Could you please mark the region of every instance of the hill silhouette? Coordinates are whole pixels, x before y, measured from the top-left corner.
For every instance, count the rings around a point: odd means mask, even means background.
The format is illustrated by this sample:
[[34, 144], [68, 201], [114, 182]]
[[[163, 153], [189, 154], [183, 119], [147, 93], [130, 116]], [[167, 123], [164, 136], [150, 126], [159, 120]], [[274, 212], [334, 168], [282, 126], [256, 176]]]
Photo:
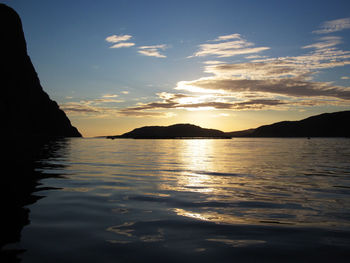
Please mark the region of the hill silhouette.
[[326, 113], [322, 114], [313, 116], [297, 121], [284, 121], [258, 127], [259, 128], [242, 131], [226, 133], [230, 136], [235, 137], [350, 137], [350, 111], [340, 111], [342, 112]]
[[135, 129], [131, 131], [118, 136], [106, 136], [111, 139], [118, 138], [123, 138], [146, 139], [161, 139], [184, 138], [228, 138], [228, 136], [223, 132], [219, 130], [202, 128], [191, 124], [176, 124], [169, 126], [147, 126]]
[[10, 136], [23, 136], [76, 137], [82, 137], [77, 129], [71, 125], [70, 121], [66, 115], [59, 107], [55, 101], [51, 100], [41, 86], [39, 79], [30, 58], [27, 53], [26, 44], [20, 18], [14, 10], [4, 4], [0, 4], [0, 32], [1, 36], [0, 47], [0, 83], [1, 89], [0, 108], [0, 112], [2, 116], [2, 134]]
[[147, 126], [135, 129], [122, 135], [102, 136], [110, 139], [123, 138], [146, 139], [160, 139], [183, 138], [220, 138], [243, 137], [350, 137], [350, 111], [340, 111], [342, 112], [326, 113], [309, 117], [299, 121], [285, 121], [274, 123], [275, 124], [261, 126], [255, 129], [250, 129], [239, 131], [229, 132], [225, 132], [215, 129], [210, 129], [202, 128], [198, 126], [190, 124], [177, 124], [169, 126]]

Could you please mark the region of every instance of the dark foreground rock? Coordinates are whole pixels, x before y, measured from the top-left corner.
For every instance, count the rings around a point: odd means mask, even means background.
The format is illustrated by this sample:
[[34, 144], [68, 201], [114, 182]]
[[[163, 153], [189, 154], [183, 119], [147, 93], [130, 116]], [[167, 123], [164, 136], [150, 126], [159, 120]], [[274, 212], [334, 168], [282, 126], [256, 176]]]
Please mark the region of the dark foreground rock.
[[1, 94], [0, 99], [0, 111], [2, 118], [1, 122], [2, 130], [2, 135], [9, 136], [38, 136], [61, 137], [82, 137], [77, 129], [71, 125], [70, 121], [62, 110], [60, 110], [56, 102], [50, 99], [41, 86], [38, 76], [28, 55], [23, 31], [21, 21], [17, 13], [12, 9], [4, 4], [0, 4], [0, 32], [1, 36], [0, 47], [0, 90]]

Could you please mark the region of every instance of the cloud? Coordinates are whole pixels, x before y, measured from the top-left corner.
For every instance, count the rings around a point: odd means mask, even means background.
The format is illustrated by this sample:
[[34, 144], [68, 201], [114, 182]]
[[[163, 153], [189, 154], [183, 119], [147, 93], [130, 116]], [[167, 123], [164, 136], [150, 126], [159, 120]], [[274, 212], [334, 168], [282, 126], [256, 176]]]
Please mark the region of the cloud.
[[[120, 100], [116, 100], [112, 98], [105, 98], [104, 97], [91, 100], [82, 100], [78, 102], [72, 102], [64, 103], [60, 104], [60, 108], [66, 113], [70, 115], [75, 115], [84, 116], [90, 118], [101, 118], [121, 116], [138, 117], [148, 117], [163, 118], [167, 118], [175, 116], [175, 113], [165, 112], [156, 112], [151, 109], [158, 108], [167, 108], [165, 107], [157, 106], [155, 103], [152, 108], [152, 106], [141, 105], [133, 108], [124, 108], [112, 107], [107, 103], [119, 103], [124, 101]], [[143, 111], [141, 107], [145, 107], [148, 111]]]
[[177, 93], [171, 93], [163, 92], [157, 94], [160, 99], [160, 101], [145, 103], [141, 103], [137, 106], [125, 108], [120, 112], [126, 112], [130, 115], [140, 113], [146, 113], [150, 111], [161, 110], [181, 109], [192, 110], [208, 110], [212, 109], [221, 110], [242, 110], [253, 109], [272, 108], [279, 105], [287, 104], [289, 103], [278, 99], [249, 99], [242, 101], [228, 101], [224, 98], [219, 96], [211, 95], [193, 95]]
[[129, 91], [121, 91], [122, 94], [129, 94]]
[[205, 91], [206, 89], [213, 90], [220, 90], [232, 93], [245, 93], [243, 92], [256, 93], [257, 97], [260, 93], [265, 93], [295, 97], [331, 97], [346, 100], [350, 100], [350, 88], [341, 87], [337, 86], [333, 86], [328, 83], [322, 82], [314, 82], [306, 80], [302, 77], [294, 77], [290, 78], [262, 79], [250, 80], [252, 79], [233, 79], [227, 78], [223, 79], [217, 78], [204, 78], [193, 81], [183, 82], [176, 88], [179, 90], [193, 91], [193, 86], [197, 87]]
[[264, 59], [258, 59], [250, 61], [253, 63], [258, 63], [262, 62], [267, 63], [279, 63], [287, 65], [292, 68], [298, 69], [299, 72], [304, 72], [304, 74], [315, 72], [317, 70], [337, 67], [346, 65], [350, 64], [350, 51], [345, 51], [338, 49], [335, 45], [341, 43], [341, 37], [324, 37], [319, 39], [321, 41], [303, 47], [303, 49], [308, 49], [310, 48], [315, 49], [310, 52], [299, 56], [289, 57], [268, 58]]
[[121, 42], [123, 43], [118, 43], [114, 45], [113, 45], [109, 48], [117, 48], [130, 47], [135, 45], [135, 43], [129, 42]]
[[146, 56], [151, 56], [161, 58], [166, 58], [166, 56], [160, 53], [159, 49], [163, 49], [162, 50], [166, 49], [167, 46], [164, 44], [160, 44], [162, 45], [158, 45], [144, 46], [139, 47], [138, 53], [142, 54]]
[[296, 65], [288, 61], [284, 61], [274, 60], [276, 61], [262, 62], [252, 62], [232, 64], [224, 64], [205, 66], [205, 73], [210, 73], [222, 78], [225, 77], [229, 77], [241, 79], [267, 79], [286, 76], [295, 76], [308, 73], [309, 71], [302, 67], [294, 66]]
[[269, 99], [271, 100], [265, 99], [260, 99], [258, 100], [250, 100], [239, 102], [209, 102], [197, 103], [180, 105], [179, 104], [177, 108], [197, 108], [218, 109], [228, 109], [243, 110], [254, 109], [271, 108], [268, 106], [274, 106], [283, 104], [287, 103], [280, 100]]
[[68, 103], [60, 104], [60, 107], [65, 113], [70, 114], [74, 114], [79, 113], [77, 114], [85, 113], [89, 114], [92, 113], [96, 114], [101, 112], [99, 109], [83, 103], [73, 102]]
[[346, 76], [342, 76], [344, 77], [341, 77], [341, 79], [346, 80], [350, 79], [350, 77]]
[[118, 112], [118, 115], [122, 116], [133, 117], [144, 117], [161, 118], [169, 118], [177, 115], [173, 113], [163, 112], [141, 111], [129, 110], [126, 108], [127, 109], [123, 109]]
[[321, 42], [319, 42], [309, 45], [303, 47], [304, 49], [306, 48], [310, 48], [323, 49], [333, 47], [341, 43], [342, 42], [341, 39], [342, 39], [341, 37], [333, 36], [326, 36], [328, 37], [324, 37], [320, 38]]
[[[222, 57], [230, 57], [238, 55], [247, 54], [258, 53], [269, 49], [269, 47], [253, 47], [254, 45], [253, 43], [249, 42], [244, 39], [238, 34], [231, 34], [233, 35], [220, 36], [214, 40], [215, 42], [224, 41], [220, 43], [208, 43], [199, 45], [199, 50], [189, 57], [213, 56]], [[233, 41], [225, 41], [225, 40], [237, 39]]]
[[103, 98], [114, 98], [119, 96], [116, 94], [106, 94], [101, 97]]
[[106, 103], [119, 103], [124, 102], [123, 100], [119, 100], [106, 98], [101, 98], [103, 99], [96, 99], [92, 101], [91, 102], [95, 104]]
[[132, 38], [132, 36], [130, 35], [113, 35], [106, 37], [105, 41], [106, 40], [107, 42], [114, 43], [126, 41]]
[[[350, 98], [350, 87], [336, 86], [329, 82], [321, 82], [313, 81], [313, 75], [320, 70], [342, 66], [350, 64], [350, 52], [337, 49], [336, 45], [342, 42], [340, 37], [327, 36], [321, 38], [315, 43], [302, 48], [313, 50], [300, 56], [288, 57], [268, 58], [259, 56], [249, 57], [257, 59], [248, 62], [231, 64], [214, 60], [205, 62], [204, 72], [212, 75], [209, 77], [205, 77], [190, 81], [179, 81], [175, 89], [184, 93], [173, 93], [163, 92], [157, 94], [158, 100], [139, 104], [122, 110], [130, 115], [145, 114], [149, 112], [162, 111], [166, 110], [171, 111], [178, 109], [195, 110], [250, 110], [273, 109], [286, 109], [290, 107], [307, 107], [317, 105], [348, 105]], [[250, 48], [253, 44], [241, 39], [237, 36], [235, 41], [201, 45], [201, 50], [195, 55], [224, 54], [219, 52], [235, 52]], [[214, 42], [220, 42], [219, 38]]]
[[300, 56], [259, 59], [244, 63], [228, 64], [214, 64], [205, 66], [205, 72], [213, 75], [210, 77], [202, 78], [192, 81], [181, 81], [177, 83], [176, 89], [190, 92], [229, 93], [240, 93], [242, 95], [248, 93], [257, 97], [267, 94], [278, 96], [285, 96], [295, 98], [322, 97], [326, 97], [344, 100], [350, 100], [350, 87], [344, 87], [332, 85], [332, 83], [311, 81], [313, 76], [318, 70], [350, 65], [350, 52], [337, 49], [335, 46], [341, 42], [341, 38], [331, 36], [320, 38], [320, 42], [303, 47], [304, 49], [313, 48], [316, 50]]
[[212, 61], [206, 61], [202, 63], [209, 65], [222, 64], [226, 62], [221, 61], [214, 61], [210, 60]]
[[[342, 50], [337, 47], [342, 42], [342, 38], [337, 36], [324, 36], [319, 38], [313, 43], [300, 48], [306, 53], [296, 56], [289, 56], [272, 58], [256, 54], [270, 48], [266, 47], [258, 47], [244, 39], [238, 34], [220, 36], [198, 46], [198, 50], [190, 57], [216, 56], [216, 58], [225, 57], [230, 57], [240, 54], [251, 54], [246, 56], [244, 62], [238, 63], [229, 63], [215, 59], [204, 62], [204, 73], [211, 75], [188, 81], [178, 81], [174, 92], [165, 92], [157, 93], [157, 99], [147, 98], [144, 102], [123, 108], [114, 108], [111, 112], [118, 116], [141, 117], [169, 117], [177, 110], [217, 110], [215, 116], [226, 116], [227, 111], [272, 109], [276, 110], [294, 108], [300, 109], [317, 105], [349, 105], [350, 99], [350, 87], [339, 86], [331, 82], [314, 81], [314, 77], [323, 70], [350, 65], [350, 51]], [[165, 57], [160, 51], [165, 49], [167, 45], [138, 46], [138, 52], [146, 56]], [[96, 100], [88, 105], [93, 109], [105, 112], [104, 105]], [[349, 77], [342, 77], [343, 80]]]
[[60, 108], [69, 114], [74, 115], [82, 115], [97, 116], [114, 115], [118, 113], [118, 109], [114, 107], [111, 107], [111, 103], [120, 103], [125, 101], [121, 100], [114, 99], [119, 95], [113, 94], [106, 94], [99, 98], [88, 100], [82, 100], [78, 102], [69, 102], [60, 104]]
[[321, 29], [313, 31], [313, 33], [320, 34], [326, 34], [341, 31], [345, 29], [350, 29], [350, 18], [341, 18], [343, 19], [338, 19], [324, 22], [321, 26]]
[[220, 41], [232, 39], [241, 39], [241, 35], [236, 33], [237, 34], [233, 34], [220, 36], [217, 38], [212, 41]]
[[113, 35], [106, 37], [105, 40], [110, 43], [117, 43], [113, 45], [109, 48], [117, 48], [130, 47], [135, 45], [135, 43], [129, 42], [124, 42], [132, 38], [132, 36], [130, 35]]
[[[122, 109], [119, 113], [125, 116], [135, 116], [140, 117], [144, 116], [161, 117], [165, 117], [164, 112], [159, 112], [159, 111], [180, 109], [193, 110], [234, 110], [239, 111], [243, 110], [282, 109], [287, 109], [292, 106], [307, 107], [332, 103], [335, 105], [342, 105], [341, 101], [325, 99], [317, 100], [309, 99], [305, 98], [297, 100], [289, 99], [260, 98], [256, 99], [245, 99], [241, 101], [215, 101], [218, 99], [213, 96], [206, 101], [196, 100], [202, 96], [197, 97], [194, 95], [167, 93], [161, 93], [157, 95], [162, 99], [161, 101], [145, 103], [132, 107]], [[181, 103], [181, 99], [188, 98], [187, 103]], [[218, 113], [222, 116], [228, 116], [228, 113]], [[168, 114], [173, 114], [172, 112], [168, 112]], [[158, 113], [158, 115], [154, 114]]]
[[[328, 69], [341, 66], [350, 65], [350, 52], [341, 50], [336, 47], [343, 40], [339, 37], [333, 36], [321, 37], [318, 42], [303, 47], [303, 49], [314, 49], [310, 52], [299, 56], [290, 57], [264, 58], [259, 57], [255, 60], [247, 62], [234, 64], [224, 63], [217, 64], [208, 62], [204, 69], [205, 73], [213, 74], [212, 76], [201, 78], [191, 81], [179, 81], [175, 89], [194, 94], [212, 94], [215, 96], [234, 96], [243, 102], [238, 102], [226, 104], [211, 103], [217, 108], [229, 106], [230, 109], [237, 109], [248, 108], [252, 101], [259, 102], [260, 99], [264, 99], [263, 107], [269, 106], [290, 105], [302, 105], [307, 106], [322, 103], [326, 100], [328, 104], [336, 105], [349, 103], [350, 97], [350, 87], [335, 86], [330, 82], [321, 82], [313, 81], [313, 75], [323, 69]], [[204, 47], [202, 51], [211, 52], [210, 48]], [[253, 108], [260, 107], [258, 103], [255, 103]], [[214, 49], [218, 48], [218, 45], [210, 47]], [[273, 102], [273, 104], [268, 105], [268, 102]], [[256, 98], [250, 101], [249, 98]], [[284, 100], [280, 100], [281, 96]]]
[[139, 49], [165, 49], [166, 47], [166, 45], [165, 44], [162, 44], [158, 45], [144, 46], [140, 46]]
[[256, 59], [261, 58], [265, 58], [268, 56], [255, 55], [252, 55], [244, 57], [247, 59]]

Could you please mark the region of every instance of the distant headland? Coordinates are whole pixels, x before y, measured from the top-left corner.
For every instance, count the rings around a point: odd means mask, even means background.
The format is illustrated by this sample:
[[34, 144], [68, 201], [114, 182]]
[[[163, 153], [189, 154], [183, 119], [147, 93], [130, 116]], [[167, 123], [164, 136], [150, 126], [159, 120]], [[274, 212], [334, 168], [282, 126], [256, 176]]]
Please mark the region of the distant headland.
[[105, 136], [109, 139], [125, 138], [140, 139], [174, 139], [201, 138], [224, 139], [235, 137], [350, 137], [350, 111], [340, 111], [342, 112], [326, 113], [313, 116], [297, 121], [284, 121], [258, 127], [258, 128], [232, 132], [225, 132], [215, 129], [208, 129], [190, 124], [177, 124], [169, 126], [147, 126], [135, 129], [121, 135]]
[[297, 121], [284, 121], [258, 127], [259, 128], [254, 129], [236, 132], [226, 133], [233, 137], [303, 137], [350, 137], [350, 111], [342, 111], [340, 112], [329, 113], [325, 113], [318, 115], [313, 116]]

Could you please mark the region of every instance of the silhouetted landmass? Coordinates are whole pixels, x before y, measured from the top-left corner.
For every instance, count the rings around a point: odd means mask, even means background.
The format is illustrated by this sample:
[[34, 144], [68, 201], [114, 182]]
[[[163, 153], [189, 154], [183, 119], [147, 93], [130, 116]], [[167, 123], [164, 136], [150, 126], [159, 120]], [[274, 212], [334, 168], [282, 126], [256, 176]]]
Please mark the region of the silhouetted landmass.
[[305, 119], [298, 121], [285, 121], [274, 123], [275, 124], [261, 126], [255, 129], [236, 132], [231, 132], [227, 134], [233, 137], [350, 137], [350, 111], [340, 111], [342, 112], [326, 113], [309, 117]]
[[0, 46], [0, 83], [1, 89], [0, 106], [0, 110], [2, 118], [2, 131], [4, 135], [27, 136], [46, 136], [53, 137], [57, 136], [70, 137], [82, 137], [77, 129], [71, 125], [70, 121], [62, 110], [60, 110], [56, 102], [50, 99], [48, 95], [42, 89], [39, 79], [28, 54], [20, 17], [13, 9], [3, 4], [0, 4], [0, 33], [1, 37]]
[[201, 127], [189, 124], [176, 124], [169, 126], [148, 126], [135, 129], [131, 131], [118, 136], [106, 136], [111, 139], [120, 138], [146, 139], [163, 139], [186, 138], [228, 138], [228, 136], [223, 132], [219, 130], [202, 128]]
[[249, 129], [245, 130], [239, 131], [230, 132], [226, 132], [227, 135], [231, 137], [247, 137], [251, 135], [255, 130], [256, 129]]
[[36, 72], [28, 55], [20, 18], [16, 12], [4, 4], [0, 4], [0, 32], [1, 36], [0, 47], [0, 93], [1, 133], [2, 159], [0, 193], [1, 206], [0, 229], [0, 262], [20, 262], [18, 255], [24, 251], [23, 249], [7, 248], [6, 245], [20, 241], [22, 228], [30, 223], [29, 216], [30, 210], [26, 207], [43, 197], [32, 193], [42, 190], [39, 180], [53, 175], [41, 173], [42, 165], [39, 159], [57, 156], [58, 148], [64, 147], [64, 138], [58, 139], [58, 137], [81, 137], [80, 131], [73, 127], [64, 112], [60, 110], [56, 102], [51, 100], [43, 90]]
[[123, 138], [146, 139], [160, 139], [183, 138], [220, 138], [243, 137], [350, 137], [350, 111], [340, 111], [342, 112], [326, 113], [314, 116], [298, 121], [285, 121], [274, 123], [275, 124], [261, 126], [255, 129], [249, 129], [240, 131], [228, 132], [224, 132], [214, 129], [206, 129], [190, 124], [177, 124], [169, 126], [147, 126], [135, 129], [122, 135], [108, 136], [105, 137], [110, 139]]

